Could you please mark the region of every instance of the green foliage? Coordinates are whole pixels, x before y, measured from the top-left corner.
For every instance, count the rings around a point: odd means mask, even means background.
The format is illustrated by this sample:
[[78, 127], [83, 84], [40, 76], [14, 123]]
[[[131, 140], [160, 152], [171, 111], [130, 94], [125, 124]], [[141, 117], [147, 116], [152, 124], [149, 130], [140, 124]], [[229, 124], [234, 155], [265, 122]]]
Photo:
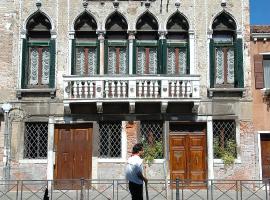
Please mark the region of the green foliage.
[[162, 141], [156, 141], [152, 143], [154, 144], [149, 144], [145, 141], [143, 141], [144, 153], [144, 161], [150, 165], [153, 163], [154, 159], [162, 159], [163, 157], [163, 145]]
[[235, 140], [231, 139], [225, 141], [224, 147], [222, 147], [218, 139], [219, 138], [214, 138], [214, 153], [216, 158], [219, 158], [223, 160], [225, 166], [228, 166], [233, 164], [237, 154], [236, 149], [237, 146]]

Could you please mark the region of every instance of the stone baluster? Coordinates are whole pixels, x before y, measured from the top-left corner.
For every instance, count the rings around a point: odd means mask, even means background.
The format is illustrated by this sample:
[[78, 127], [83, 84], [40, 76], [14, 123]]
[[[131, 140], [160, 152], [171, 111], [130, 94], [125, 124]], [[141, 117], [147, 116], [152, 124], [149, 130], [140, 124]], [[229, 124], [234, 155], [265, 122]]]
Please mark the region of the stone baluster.
[[153, 95], [154, 89], [154, 84], [152, 80], [151, 79], [149, 86], [149, 95], [150, 99], [152, 97], [154, 97], [154, 93]]
[[174, 97], [175, 95], [175, 88], [176, 90], [175, 85], [176, 84], [175, 81], [171, 81], [169, 85], [170, 85], [171, 89], [171, 97]]
[[186, 89], [186, 93], [187, 97], [191, 97], [192, 96], [191, 87], [191, 82], [189, 81], [187, 81]]
[[110, 82], [106, 81], [105, 86], [105, 97], [108, 98], [109, 96], [109, 83]]
[[73, 92], [75, 100], [76, 99], [78, 94], [78, 92], [77, 88], [78, 90], [77, 85], [78, 84], [76, 80], [75, 83], [74, 81], [72, 88], [73, 86]]
[[88, 81], [89, 92], [90, 98], [93, 98], [94, 92], [93, 83], [90, 81]]
[[83, 89], [84, 89], [81, 81], [80, 80], [78, 85], [79, 91], [79, 97], [82, 98], [83, 96]]
[[155, 81], [154, 88], [154, 95], [156, 99], [158, 97], [158, 93], [159, 89], [158, 81]]
[[143, 86], [142, 81], [139, 81], [139, 87], [138, 85], [139, 89], [138, 87], [138, 93], [139, 97], [142, 97], [142, 88]]
[[146, 99], [148, 91], [148, 86], [147, 81], [144, 81], [143, 84], [143, 89], [144, 87], [143, 91], [143, 95]]
[[116, 93], [116, 85], [114, 81], [111, 81], [109, 85], [111, 91], [112, 97], [115, 97]]
[[176, 81], [176, 97], [180, 97], [180, 81]]
[[117, 97], [120, 98], [121, 96], [121, 85], [120, 81], [118, 81], [116, 82], [117, 92]]
[[122, 93], [124, 98], [127, 97], [127, 92], [126, 94], [127, 87], [127, 83], [124, 81], [120, 82], [122, 83]]

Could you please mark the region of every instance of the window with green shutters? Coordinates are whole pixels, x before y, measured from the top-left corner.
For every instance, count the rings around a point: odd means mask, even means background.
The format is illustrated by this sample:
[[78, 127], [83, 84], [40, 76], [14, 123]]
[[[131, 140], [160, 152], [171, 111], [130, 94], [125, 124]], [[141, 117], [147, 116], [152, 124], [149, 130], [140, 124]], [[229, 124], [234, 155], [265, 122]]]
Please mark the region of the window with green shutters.
[[22, 43], [23, 47], [22, 56], [22, 70], [21, 85], [22, 89], [41, 88], [55, 88], [55, 40], [51, 38], [50, 30], [51, 26], [47, 17], [41, 12], [38, 12], [30, 18], [26, 25], [27, 31], [26, 39], [23, 39]]
[[217, 16], [212, 25], [213, 31], [212, 39], [210, 41], [210, 45], [209, 49], [210, 51], [210, 86], [213, 88], [240, 88], [244, 87], [243, 66], [243, 62], [242, 39], [236, 37], [236, 24], [232, 18], [226, 13], [224, 12]]
[[133, 65], [134, 67], [133, 72], [139, 75], [154, 74], [160, 74], [162, 71], [162, 56], [162, 44], [160, 39], [159, 41], [158, 28], [158, 24], [155, 18], [151, 13], [147, 11], [139, 18], [136, 24], [136, 36], [135, 34], [136, 39], [134, 42], [134, 56], [133, 54], [134, 61]]
[[127, 22], [123, 15], [120, 12], [116, 11], [110, 15], [107, 20], [105, 26], [106, 30], [105, 41], [105, 73], [111, 75], [120, 74], [124, 75], [129, 73], [128, 61], [129, 57], [128, 50], [128, 36], [127, 32], [128, 26]]
[[145, 74], [157, 74], [159, 73], [158, 64], [158, 60], [159, 56], [158, 55], [159, 51], [158, 50], [158, 42], [154, 40], [147, 40], [143, 41], [143, 40], [138, 41], [137, 39], [136, 44], [136, 50], [135, 48], [136, 54], [136, 74], [142, 75]]
[[94, 75], [98, 74], [98, 52], [99, 50], [98, 45], [98, 41], [95, 41], [91, 42], [76, 42], [75, 51], [75, 64], [74, 75], [82, 75], [80, 76], [89, 75]]
[[105, 61], [106, 59], [106, 74], [128, 74], [128, 44], [127, 40], [106, 40], [105, 45], [106, 51], [105, 49], [106, 56]]
[[50, 81], [50, 64], [51, 54], [49, 42], [39, 42], [41, 43], [35, 42], [28, 42], [28, 58], [27, 81], [27, 86], [28, 88], [35, 87], [45, 87], [49, 85]]
[[214, 40], [214, 47], [215, 67], [215, 73], [214, 80], [215, 87], [234, 87], [235, 79], [235, 57], [234, 46], [233, 42], [226, 43], [217, 41]]
[[189, 65], [190, 61], [189, 54], [189, 35], [188, 33], [189, 29], [189, 25], [187, 19], [178, 11], [176, 11], [169, 19], [166, 26], [167, 30], [167, 32], [166, 39], [167, 37], [166, 43], [164, 43], [165, 47], [163, 52], [163, 56], [164, 62], [163, 60], [163, 65], [166, 66], [166, 73], [169, 75], [185, 75], [190, 74], [190, 69]]
[[167, 40], [166, 46], [167, 48], [166, 55], [165, 60], [166, 58], [167, 68], [167, 74], [170, 75], [185, 75], [190, 73], [189, 66], [188, 46], [188, 43], [186, 42], [177, 41], [173, 40]]
[[97, 24], [92, 15], [87, 11], [82, 12], [75, 21], [74, 26], [75, 33], [74, 38], [72, 41], [72, 47], [71, 66], [71, 75], [87, 76], [91, 76], [99, 74], [99, 42], [97, 38], [96, 30], [97, 28]]

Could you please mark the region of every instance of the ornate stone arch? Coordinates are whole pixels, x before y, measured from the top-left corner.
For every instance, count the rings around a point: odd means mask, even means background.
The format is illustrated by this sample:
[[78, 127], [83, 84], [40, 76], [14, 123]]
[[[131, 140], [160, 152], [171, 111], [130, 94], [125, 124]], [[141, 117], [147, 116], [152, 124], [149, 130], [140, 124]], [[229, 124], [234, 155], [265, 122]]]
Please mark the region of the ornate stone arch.
[[37, 15], [43, 15], [48, 21], [50, 25], [50, 29], [49, 29], [51, 33], [55, 32], [54, 29], [55, 31], [55, 27], [53, 21], [50, 17], [49, 15], [48, 15], [44, 12], [40, 10], [38, 10], [34, 12], [28, 16], [28, 18], [24, 21], [23, 26], [23, 32], [27, 33], [25, 32], [27, 32], [27, 27], [31, 19], [32, 19]]
[[128, 31], [130, 27], [129, 26], [128, 20], [127, 20], [126, 16], [121, 13], [117, 10], [114, 11], [107, 16], [104, 20], [102, 24], [102, 30], [106, 30], [106, 24], [109, 19], [110, 18], [115, 15], [119, 15], [120, 17], [124, 19], [124, 20], [127, 25], [127, 29]]
[[71, 29], [69, 30], [74, 31], [75, 31], [75, 28], [74, 28], [77, 21], [82, 15], [89, 15], [89, 17], [93, 18], [93, 19], [95, 22], [97, 26], [97, 30], [99, 29], [98, 22], [98, 21], [94, 15], [90, 12], [86, 10], [84, 10], [84, 11], [77, 15], [74, 19], [72, 23]]
[[134, 28], [135, 31], [137, 29], [136, 25], [137, 26], [138, 21], [142, 16], [146, 14], [150, 15], [156, 20], [157, 24], [158, 25], [157, 30], [160, 30], [160, 23], [157, 17], [148, 10], [147, 10], [143, 12], [139, 15], [138, 16], [135, 21]]
[[231, 18], [231, 21], [232, 19], [235, 25], [235, 31], [239, 30], [240, 29], [239, 26], [240, 28], [239, 24], [235, 18], [232, 14], [225, 10], [223, 10], [219, 12], [214, 15], [210, 22], [209, 27], [209, 29], [212, 33], [213, 29], [213, 27], [212, 29], [214, 22], [215, 24], [215, 20], [220, 16], [223, 15], [229, 17], [227, 18]]
[[164, 30], [167, 31], [167, 25], [170, 19], [175, 15], [179, 15], [183, 17], [183, 20], [184, 18], [187, 22], [188, 26], [188, 30], [192, 29], [190, 28], [190, 24], [191, 24], [189, 20], [183, 13], [178, 10], [176, 11], [170, 15], [169, 15], [165, 21], [164, 26]]

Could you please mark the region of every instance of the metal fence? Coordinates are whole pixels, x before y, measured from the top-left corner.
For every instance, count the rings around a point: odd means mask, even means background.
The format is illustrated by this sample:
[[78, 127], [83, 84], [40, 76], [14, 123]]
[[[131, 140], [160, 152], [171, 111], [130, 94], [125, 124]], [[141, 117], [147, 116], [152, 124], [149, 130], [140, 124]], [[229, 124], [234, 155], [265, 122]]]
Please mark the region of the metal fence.
[[[126, 180], [115, 179], [113, 180], [91, 180], [79, 179], [77, 180], [20, 180], [0, 181], [0, 200], [70, 200], [68, 199], [77, 200], [130, 200], [131, 198], [128, 188], [128, 184]], [[155, 199], [158, 200], [168, 199], [175, 200], [237, 200], [268, 200], [270, 196], [269, 191], [269, 180], [209, 180], [201, 181], [179, 180], [172, 181], [170, 180], [162, 180], [152, 179], [147, 183], [149, 200]], [[146, 194], [144, 194], [144, 199], [146, 199]]]

